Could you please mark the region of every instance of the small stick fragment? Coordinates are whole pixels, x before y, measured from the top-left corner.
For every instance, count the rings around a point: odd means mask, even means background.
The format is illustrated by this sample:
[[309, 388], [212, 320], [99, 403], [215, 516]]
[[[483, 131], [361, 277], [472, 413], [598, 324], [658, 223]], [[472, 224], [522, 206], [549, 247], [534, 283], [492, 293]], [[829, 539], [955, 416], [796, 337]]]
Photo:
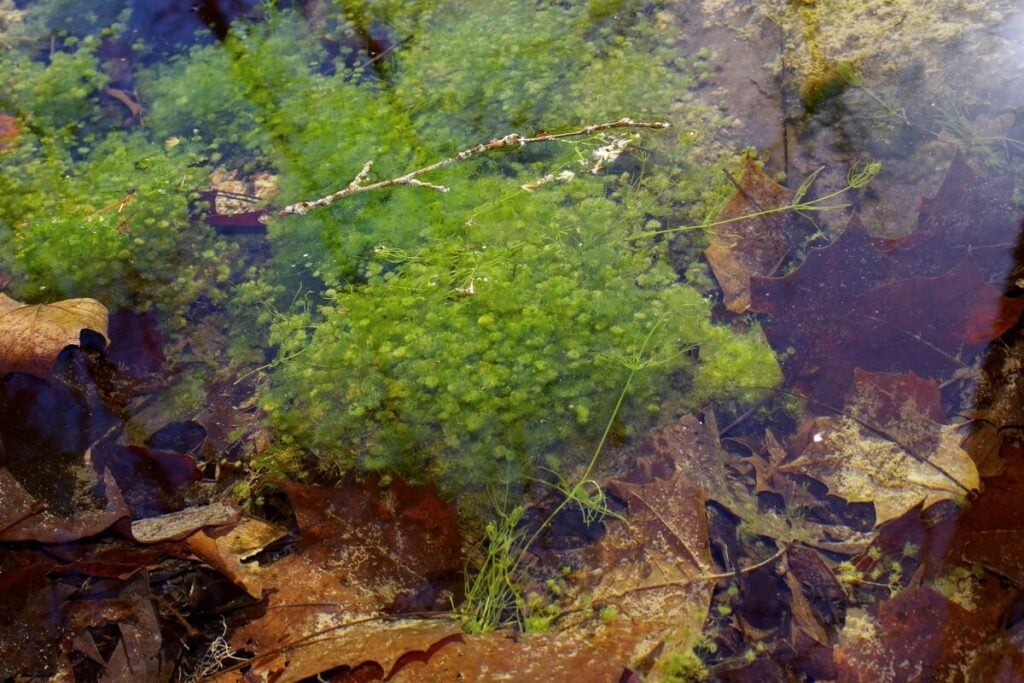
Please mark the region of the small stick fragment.
[[441, 192], [449, 192], [449, 187], [417, 180], [419, 176], [487, 152], [514, 147], [523, 147], [529, 144], [558, 140], [571, 137], [586, 136], [605, 130], [621, 128], [637, 128], [664, 129], [669, 128], [671, 124], [663, 121], [645, 122], [635, 121], [629, 118], [623, 118], [616, 121], [589, 125], [573, 131], [554, 134], [544, 134], [528, 137], [515, 133], [508, 134], [468, 148], [451, 157], [399, 176], [373, 183], [365, 183], [372, 166], [372, 160], [366, 162], [361, 170], [344, 189], [315, 200], [303, 201], [286, 206], [276, 214], [280, 217], [294, 214], [303, 215], [316, 208], [327, 206], [341, 199], [356, 194], [398, 185], [404, 185], [429, 189]]

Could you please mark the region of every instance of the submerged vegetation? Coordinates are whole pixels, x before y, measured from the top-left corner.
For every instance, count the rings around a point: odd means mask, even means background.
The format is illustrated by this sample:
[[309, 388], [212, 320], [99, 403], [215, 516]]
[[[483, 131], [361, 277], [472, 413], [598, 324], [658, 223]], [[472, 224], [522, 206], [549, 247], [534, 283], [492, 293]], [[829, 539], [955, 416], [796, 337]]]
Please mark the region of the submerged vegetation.
[[[27, 21], [16, 48], [0, 55], [1, 110], [14, 119], [20, 132], [0, 153], [0, 191], [12, 199], [0, 207], [0, 261], [17, 296], [29, 302], [77, 296], [97, 297], [113, 308], [158, 309], [181, 336], [214, 306], [224, 306], [247, 338], [234, 340], [234, 358], [270, 360], [258, 398], [276, 440], [252, 465], [258, 474], [305, 478], [308, 456], [331, 474], [377, 471], [438, 485], [474, 518], [488, 519], [485, 570], [469, 589], [473, 627], [482, 631], [529, 611], [526, 600], [507, 591], [531, 542], [520, 534], [521, 494], [533, 482], [547, 482], [590, 515], [607, 512], [590, 477], [604, 446], [627, 438], [664, 411], [715, 402], [752, 405], [780, 380], [779, 368], [757, 325], [740, 319], [732, 326], [712, 322], [712, 301], [678, 273], [679, 252], [697, 255], [699, 238], [669, 250], [676, 229], [709, 217], [728, 188], [721, 170], [734, 160], [712, 141], [723, 118], [689, 94], [706, 74], [705, 56], [681, 60], [672, 49], [678, 27], [674, 16], [626, 1], [566, 3], [341, 3], [317, 18], [321, 41], [309, 41], [306, 17], [267, 5], [263, 22], [237, 23], [224, 43], [196, 44], [161, 64], [148, 58], [152, 47], [133, 39], [134, 74], [110, 74], [98, 54], [118, 44], [125, 27], [115, 22], [99, 38], [56, 31], [52, 52], [39, 60], [40, 37]], [[563, 130], [622, 117], [667, 119], [669, 130], [641, 135], [617, 131], [473, 158], [422, 179], [453, 188], [446, 195], [410, 186], [359, 195], [307, 213], [269, 219], [270, 259], [253, 266], [242, 245], [217, 236], [198, 219], [207, 208], [199, 198], [214, 170], [275, 173], [279, 206], [336, 191], [373, 160], [373, 179], [393, 177], [498, 134]], [[374, 55], [353, 47], [386, 21], [386, 48]], [[505, 501], [495, 511], [470, 507], [498, 497]], [[250, 375], [253, 366], [239, 364], [231, 372]]]
[[214, 242], [211, 234], [190, 220], [190, 203], [208, 181], [209, 171], [192, 145], [167, 146], [141, 131], [108, 130], [109, 117], [100, 105], [101, 90], [108, 80], [96, 56], [97, 43], [86, 41], [54, 55], [45, 66], [17, 54], [0, 54], [4, 96], [0, 100], [0, 108], [18, 122], [19, 133], [0, 153], [0, 191], [6, 199], [0, 207], [0, 251], [3, 265], [14, 276], [15, 290], [27, 300], [46, 301], [73, 296], [90, 296], [102, 299], [111, 308], [128, 306], [144, 310], [155, 305], [178, 313], [199, 295], [212, 293], [226, 277], [229, 247]]
[[[125, 133], [104, 108], [119, 106], [104, 91], [111, 82], [96, 53], [125, 29], [112, 25], [106, 41], [69, 35], [45, 65], [18, 51], [3, 56], [9, 96], [0, 106], [19, 120], [24, 131], [2, 157], [5, 195], [17, 198], [2, 209], [2, 250], [20, 297], [30, 300], [86, 295], [143, 311], [155, 305], [185, 323], [192, 301], [225, 302], [265, 325], [248, 343], [277, 349], [261, 405], [281, 438], [257, 465], [271, 472], [300, 475], [297, 455], [311, 450], [330, 471], [387, 470], [417, 481], [435, 481], [451, 493], [522, 483], [547, 471], [565, 474], [593, 448], [628, 373], [636, 373], [615, 428], [620, 437], [657, 413], [670, 385], [682, 390], [677, 402], [752, 401], [778, 380], [778, 368], [756, 327], [739, 333], [710, 322], [711, 302], [682, 282], [665, 257], [665, 242], [632, 236], [686, 222], [714, 207], [700, 203], [721, 193], [716, 160], [698, 145], [719, 124], [715, 113], [687, 96], [701, 77], [703, 62], [680, 62], [671, 49], [674, 22], [668, 14], [645, 17], [641, 3], [453, 7], [410, 3], [330, 10], [321, 18], [322, 44], [304, 38], [304, 18], [268, 7], [264, 23], [236, 26], [226, 43], [194, 46], [165, 63], [139, 69], [135, 79], [142, 114]], [[194, 221], [196, 201], [213, 168], [264, 169], [278, 174], [281, 204], [334, 190], [370, 159], [378, 176], [394, 175], [478, 139], [513, 131], [555, 130], [624, 115], [669, 117], [674, 127], [664, 134], [565, 141], [473, 160], [428, 179], [455, 188], [446, 196], [410, 187], [361, 196], [301, 215], [273, 219], [269, 229], [275, 256], [260, 272], [230, 273], [231, 246]], [[369, 24], [386, 19], [393, 28], [392, 43], [416, 36], [378, 61], [347, 47]], [[144, 57], [148, 47], [137, 42], [131, 48]]]
[[[333, 0], [298, 2], [0, 1], [0, 369], [0, 490], [14, 502], [0, 526], [0, 573], [19, 596], [0, 625], [0, 676], [200, 680], [207, 677], [474, 680], [483, 678], [694, 681], [724, 678], [843, 680], [864, 671], [992, 671], [987, 659], [1020, 670], [1021, 653], [1005, 630], [1020, 602], [1021, 565], [1003, 552], [1021, 524], [1004, 516], [1021, 475], [1021, 260], [996, 255], [1019, 238], [1020, 202], [1008, 178], [1020, 174], [1024, 114], [1017, 108], [979, 117], [969, 96], [944, 102], [926, 83], [937, 54], [887, 56], [875, 38], [950, 40], [989, 15], [981, 2], [939, 16], [900, 2], [737, 2]], [[184, 7], [210, 25], [198, 33], [139, 28]], [[765, 145], [762, 153], [725, 146], [726, 140]], [[919, 648], [922, 636], [958, 647]]]

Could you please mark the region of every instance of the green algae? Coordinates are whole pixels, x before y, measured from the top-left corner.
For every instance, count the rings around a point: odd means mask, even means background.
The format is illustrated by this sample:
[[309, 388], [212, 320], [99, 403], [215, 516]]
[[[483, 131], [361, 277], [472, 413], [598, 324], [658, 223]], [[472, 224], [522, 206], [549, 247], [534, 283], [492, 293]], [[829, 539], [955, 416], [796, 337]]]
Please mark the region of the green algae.
[[209, 174], [199, 163], [200, 155], [188, 144], [170, 148], [139, 131], [102, 130], [104, 115], [99, 102], [99, 91], [107, 82], [92, 48], [86, 45], [55, 55], [45, 67], [17, 55], [0, 55], [5, 92], [0, 108], [13, 113], [23, 122], [20, 134], [0, 155], [0, 192], [7, 198], [0, 208], [0, 256], [13, 277], [14, 294], [27, 301], [45, 301], [82, 296], [100, 298], [110, 307], [179, 309], [227, 277], [224, 264], [227, 248], [212, 241], [212, 234], [190, 219], [190, 205]]
[[[668, 241], [634, 236], [699, 220], [723, 192], [722, 168], [731, 157], [714, 139], [725, 120], [691, 95], [707, 75], [707, 59], [679, 60], [673, 22], [626, 1], [565, 4], [362, 3], [323, 8], [318, 30], [344, 44], [382, 22], [414, 37], [390, 54], [386, 72], [348, 47], [334, 53], [308, 37], [305, 17], [268, 6], [263, 22], [237, 23], [225, 44], [195, 46], [162, 64], [137, 69], [136, 82], [144, 114], [130, 133], [117, 129], [104, 105], [105, 75], [97, 37], [69, 38], [44, 66], [27, 53], [4, 55], [10, 94], [0, 105], [27, 125], [15, 148], [0, 156], [6, 192], [17, 199], [0, 212], [0, 252], [19, 295], [30, 301], [69, 296], [97, 296], [113, 307], [160, 308], [185, 330], [194, 301], [226, 303], [235, 336], [230, 358], [251, 363], [270, 347], [273, 357], [260, 402], [280, 439], [256, 464], [259, 471], [302, 477], [308, 452], [328, 471], [388, 470], [417, 481], [437, 481], [451, 494], [565, 475], [586, 459], [606, 423], [627, 376], [636, 376], [612, 431], [622, 438], [656, 419], [668, 395], [678, 405], [755, 401], [780, 379], [778, 366], [756, 327], [740, 332], [711, 323], [711, 300], [681, 280], [668, 258]], [[513, 131], [561, 130], [622, 117], [672, 122], [669, 132], [630, 139], [606, 135], [473, 159], [425, 179], [454, 188], [448, 195], [408, 187], [351, 198], [306, 215], [271, 219], [268, 230], [273, 256], [260, 266], [235, 266], [238, 251], [195, 221], [194, 205], [213, 168], [273, 171], [279, 178], [281, 205], [343, 188], [370, 159], [377, 179], [406, 172], [478, 142]], [[611, 144], [633, 149], [595, 174], [595, 152]], [[535, 185], [547, 175], [563, 181]]]

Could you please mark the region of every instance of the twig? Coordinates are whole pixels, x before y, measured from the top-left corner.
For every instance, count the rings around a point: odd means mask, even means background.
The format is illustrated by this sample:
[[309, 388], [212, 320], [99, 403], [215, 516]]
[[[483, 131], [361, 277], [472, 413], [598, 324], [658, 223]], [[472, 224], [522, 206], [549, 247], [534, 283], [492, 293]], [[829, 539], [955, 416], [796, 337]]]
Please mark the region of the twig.
[[686, 587], [698, 582], [735, 578], [737, 574], [749, 573], [766, 566], [778, 560], [789, 548], [788, 543], [771, 556], [750, 566], [740, 567], [735, 571], [722, 573], [707, 573], [675, 581], [668, 581], [638, 586], [619, 592], [602, 595], [600, 599], [610, 601], [617, 598], [622, 598], [628, 595], [638, 592], [668, 588]]
[[638, 128], [665, 129], [670, 127], [670, 123], [661, 121], [649, 122], [635, 121], [629, 118], [623, 118], [613, 122], [594, 124], [569, 132], [553, 134], [544, 134], [528, 137], [515, 133], [496, 138], [464, 150], [453, 156], [400, 176], [368, 184], [365, 183], [373, 162], [368, 160], [363, 168], [345, 188], [319, 199], [299, 202], [286, 206], [276, 214], [280, 217], [293, 214], [304, 215], [313, 209], [326, 206], [346, 197], [356, 194], [398, 185], [405, 185], [430, 189], [440, 192], [447, 192], [449, 187], [425, 182], [416, 179], [422, 175], [487, 152], [514, 147], [520, 148], [533, 143], [544, 142], [579, 136], [584, 136], [606, 130], [620, 128]]

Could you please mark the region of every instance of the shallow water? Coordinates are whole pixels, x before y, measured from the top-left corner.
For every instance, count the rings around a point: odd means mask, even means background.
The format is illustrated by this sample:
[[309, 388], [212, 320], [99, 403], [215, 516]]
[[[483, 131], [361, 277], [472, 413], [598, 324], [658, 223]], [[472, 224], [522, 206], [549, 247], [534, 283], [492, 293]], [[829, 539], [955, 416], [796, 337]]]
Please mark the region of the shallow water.
[[6, 677], [157, 680], [329, 677], [333, 680], [652, 680], [1014, 680], [1024, 668], [1019, 639], [1024, 550], [1014, 509], [1022, 486], [1021, 175], [1024, 170], [1024, 11], [1014, 3], [766, 2], [422, 3], [379, 3], [63, 3], [0, 3], [0, 292], [0, 441], [0, 585], [19, 598], [0, 610], [0, 675]]

